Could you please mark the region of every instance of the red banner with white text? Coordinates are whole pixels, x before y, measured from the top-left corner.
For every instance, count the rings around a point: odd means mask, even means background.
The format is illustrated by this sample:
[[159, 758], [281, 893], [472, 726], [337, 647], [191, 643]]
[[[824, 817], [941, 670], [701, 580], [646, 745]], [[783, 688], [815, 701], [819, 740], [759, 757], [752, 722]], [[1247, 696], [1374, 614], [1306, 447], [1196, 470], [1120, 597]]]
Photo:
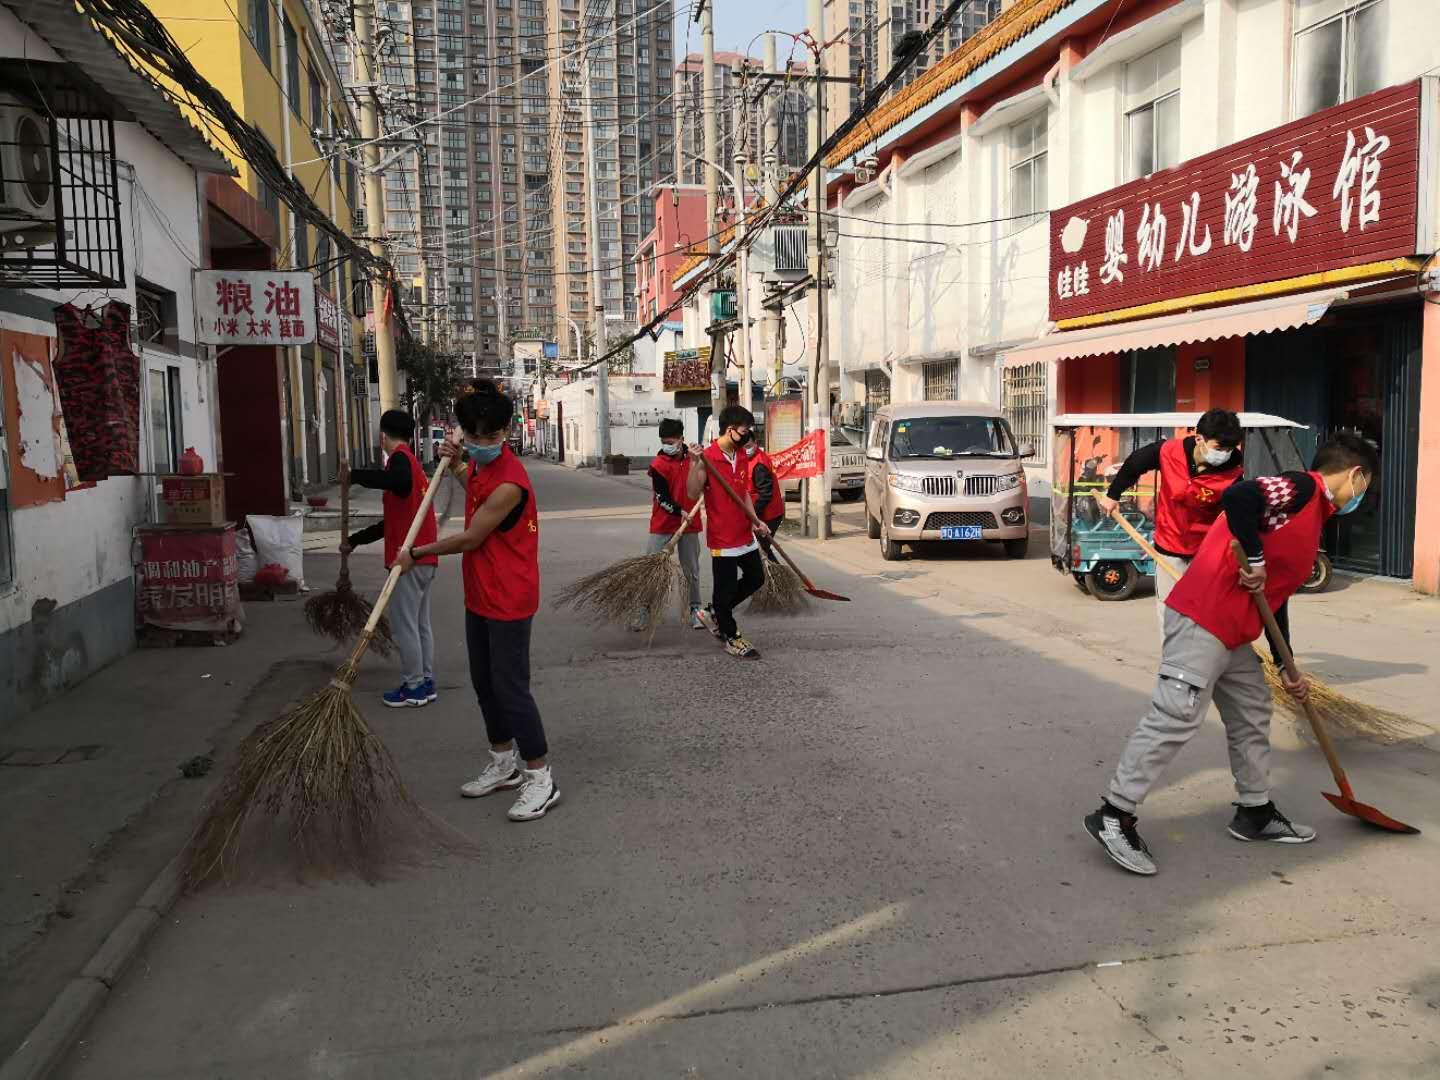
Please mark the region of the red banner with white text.
[[807, 479], [824, 475], [826, 467], [826, 449], [825, 432], [821, 430], [812, 433], [793, 445], [782, 450], [771, 452], [777, 479]]

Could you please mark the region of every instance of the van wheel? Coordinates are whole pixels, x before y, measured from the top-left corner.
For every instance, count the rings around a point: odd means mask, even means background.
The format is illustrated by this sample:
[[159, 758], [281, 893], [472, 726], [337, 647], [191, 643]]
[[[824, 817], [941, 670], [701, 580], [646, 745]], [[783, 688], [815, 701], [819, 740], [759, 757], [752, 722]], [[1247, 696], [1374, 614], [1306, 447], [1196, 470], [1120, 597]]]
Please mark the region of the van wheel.
[[863, 491], [852, 489], [845, 489], [836, 493], [841, 501], [848, 502], [852, 502], [857, 501], [863, 497]]
[[1092, 596], [1101, 601], [1116, 601], [1128, 599], [1134, 594], [1141, 575], [1131, 562], [1107, 561], [1100, 563], [1086, 575], [1086, 583]]
[[881, 535], [881, 527], [879, 521], [869, 512], [868, 501], [866, 507], [867, 535], [869, 539], [876, 540], [880, 539]]
[[886, 561], [896, 561], [902, 557], [902, 545], [890, 538], [888, 529], [884, 529], [880, 538], [880, 548], [882, 559]]
[[1005, 553], [1008, 558], [1017, 559], [1025, 559], [1028, 549], [1029, 539], [1028, 535], [1022, 538], [1003, 541]]

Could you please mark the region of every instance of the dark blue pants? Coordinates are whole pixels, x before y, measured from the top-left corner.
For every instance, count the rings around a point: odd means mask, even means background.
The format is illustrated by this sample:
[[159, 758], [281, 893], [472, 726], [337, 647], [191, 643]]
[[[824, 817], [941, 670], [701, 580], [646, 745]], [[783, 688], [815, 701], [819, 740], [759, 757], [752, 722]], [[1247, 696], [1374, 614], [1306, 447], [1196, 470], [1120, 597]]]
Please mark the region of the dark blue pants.
[[532, 618], [517, 620], [490, 620], [467, 609], [465, 627], [471, 677], [491, 745], [514, 741], [522, 758], [531, 761], [544, 757], [548, 750], [541, 717], [530, 690], [530, 645]]

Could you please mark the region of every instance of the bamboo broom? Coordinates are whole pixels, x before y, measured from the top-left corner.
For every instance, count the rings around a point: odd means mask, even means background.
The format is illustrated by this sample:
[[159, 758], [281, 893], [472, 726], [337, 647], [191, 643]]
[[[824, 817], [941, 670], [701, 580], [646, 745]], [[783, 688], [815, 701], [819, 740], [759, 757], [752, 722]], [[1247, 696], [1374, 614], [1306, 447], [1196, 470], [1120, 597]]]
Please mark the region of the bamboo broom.
[[[406, 789], [383, 742], [372, 732], [353, 701], [352, 689], [363, 654], [375, 641], [380, 621], [402, 571], [397, 563], [392, 569], [348, 658], [325, 687], [277, 717], [262, 722], [242, 741], [222, 782], [186, 848], [184, 881], [191, 890], [217, 877], [228, 877], [238, 860], [248, 825], [258, 812], [273, 819], [288, 815], [290, 846], [303, 865], [311, 868], [347, 870], [374, 881], [402, 838], [427, 840], [441, 849], [465, 849], [465, 840], [423, 810]], [[438, 486], [443, 462], [430, 480], [402, 547], [407, 550], [414, 542]]]
[[[1322, 722], [1333, 724], [1354, 734], [1376, 737], [1389, 742], [1416, 735], [1418, 729], [1407, 717], [1386, 709], [1366, 705], [1351, 698], [1311, 676], [1310, 704], [1321, 714]], [[1174, 582], [1180, 580], [1181, 574], [1116, 508], [1109, 515]], [[1280, 677], [1281, 669], [1272, 657], [1261, 650], [1257, 644], [1251, 644], [1259, 658], [1274, 702], [1284, 706], [1294, 714], [1296, 708], [1294, 700], [1284, 688]]]

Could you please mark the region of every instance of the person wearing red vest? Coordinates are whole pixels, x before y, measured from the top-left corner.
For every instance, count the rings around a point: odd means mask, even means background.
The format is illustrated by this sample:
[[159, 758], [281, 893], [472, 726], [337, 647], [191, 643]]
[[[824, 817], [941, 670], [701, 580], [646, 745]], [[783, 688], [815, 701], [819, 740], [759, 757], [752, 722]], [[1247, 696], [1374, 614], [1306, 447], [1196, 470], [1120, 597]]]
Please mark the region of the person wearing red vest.
[[[1244, 464], [1240, 448], [1243, 432], [1236, 413], [1214, 407], [1203, 414], [1197, 422], [1194, 436], [1164, 440], [1136, 449], [1118, 469], [1105, 495], [1094, 498], [1106, 515], [1116, 508], [1125, 491], [1132, 489], [1144, 474], [1159, 471], [1159, 482], [1154, 511], [1153, 545], [1182, 575], [1219, 514], [1223, 492], [1243, 477]], [[1163, 630], [1165, 602], [1175, 582], [1162, 568], [1157, 568], [1154, 581], [1158, 616]]]
[[[652, 508], [646, 554], [653, 554], [662, 550], [697, 500], [689, 497], [686, 488], [691, 465], [685, 449], [683, 422], [675, 417], [660, 421], [658, 432], [662, 446], [646, 470], [652, 485]], [[699, 538], [703, 525], [699, 514], [693, 517], [677, 544], [676, 552], [689, 589], [690, 626], [694, 629], [702, 629], [699, 560], [700, 547]], [[642, 631], [650, 627], [650, 613], [641, 611], [631, 623], [631, 630]]]
[[476, 778], [460, 787], [462, 796], [475, 798], [519, 787], [518, 797], [507, 813], [511, 821], [538, 820], [561, 800], [548, 761], [548, 747], [541, 717], [530, 687], [530, 641], [540, 594], [538, 510], [528, 473], [505, 439], [515, 413], [512, 401], [491, 379], [468, 380], [454, 406], [461, 437], [448, 439], [440, 451], [467, 489], [465, 527], [459, 534], [413, 547], [399, 557], [405, 570], [429, 557], [461, 553], [466, 637], [471, 677], [489, 739], [491, 760]]
[[[349, 549], [383, 538], [385, 569], [392, 567], [423, 498], [427, 479], [409, 444], [415, 428], [413, 417], [401, 410], [387, 410], [380, 418], [381, 448], [387, 456], [385, 469], [350, 469], [349, 482], [382, 491], [383, 521], [352, 534], [345, 540]], [[385, 705], [392, 707], [422, 707], [438, 699], [433, 669], [433, 639], [429, 602], [439, 560], [431, 555], [414, 572], [401, 577], [393, 590], [386, 614], [401, 659], [402, 685], [381, 695]], [[429, 543], [436, 539], [437, 529], [433, 510], [427, 508], [416, 542]]]
[[772, 563], [778, 561], [770, 542], [770, 537], [779, 531], [785, 518], [785, 504], [783, 490], [773, 462], [768, 453], [757, 445], [753, 437], [745, 446], [750, 463], [751, 495], [757, 514], [768, 530], [769, 535], [760, 538], [759, 542], [765, 554]]
[[[1086, 828], [1117, 864], [1139, 875], [1155, 874], [1155, 862], [1137, 829], [1137, 809], [1175, 755], [1198, 730], [1213, 696], [1226, 733], [1238, 801], [1228, 832], [1238, 840], [1296, 844], [1314, 840], [1314, 829], [1289, 821], [1270, 800], [1269, 777], [1271, 698], [1253, 643], [1264, 627], [1251, 594], [1262, 595], [1288, 641], [1287, 601], [1307, 579], [1320, 544], [1322, 528], [1333, 514], [1347, 514], [1358, 508], [1379, 468], [1376, 449], [1356, 435], [1340, 434], [1320, 449], [1309, 472], [1289, 472], [1234, 484], [1222, 495], [1222, 514], [1207, 533], [1189, 569], [1167, 597], [1164, 646], [1153, 701], [1125, 749], [1101, 807], [1083, 820]], [[1287, 692], [1302, 702], [1309, 693], [1303, 674], [1295, 683], [1283, 677]], [[1238, 540], [1248, 561], [1238, 568], [1231, 547]]]
[[[764, 569], [756, 537], [768, 537], [769, 531], [757, 515], [750, 494], [750, 469], [745, 447], [753, 437], [753, 415], [741, 405], [731, 405], [721, 411], [716, 425], [720, 435], [708, 448], [691, 447], [691, 468], [687, 481], [687, 496], [694, 501], [704, 495], [707, 543], [712, 555], [712, 604], [700, 612], [701, 621], [724, 643], [728, 654], [743, 659], [759, 659], [759, 651], [739, 633], [733, 610], [763, 585]], [[727, 481], [739, 501], [724, 490], [711, 473], [712, 469]]]

